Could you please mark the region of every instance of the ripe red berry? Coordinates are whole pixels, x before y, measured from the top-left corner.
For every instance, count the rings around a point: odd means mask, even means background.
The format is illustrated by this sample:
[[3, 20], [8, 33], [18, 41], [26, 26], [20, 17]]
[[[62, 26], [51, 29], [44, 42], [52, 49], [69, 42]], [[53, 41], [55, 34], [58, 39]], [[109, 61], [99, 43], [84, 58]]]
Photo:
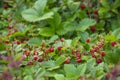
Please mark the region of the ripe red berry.
[[50, 52], [54, 52], [54, 48], [52, 46], [49, 50]]
[[9, 8], [8, 5], [9, 4], [4, 4], [4, 9], [8, 10], [7, 9]]
[[90, 42], [90, 38], [86, 39], [86, 42], [89, 43]]
[[82, 58], [81, 60], [80, 58], [75, 61], [79, 63], [82, 62]]
[[85, 9], [85, 4], [81, 4], [80, 7], [81, 9]]
[[66, 40], [63, 38], [61, 38], [60, 41], [63, 42]]
[[60, 46], [59, 46], [56, 48], [60, 51], [62, 47]]
[[98, 62], [98, 64], [102, 62], [102, 59], [98, 58], [96, 61], [97, 64]]
[[32, 61], [28, 62], [27, 65], [30, 65], [28, 66], [33, 65], [33, 62]]
[[34, 55], [38, 55], [38, 50], [35, 50], [34, 53]]
[[105, 76], [106, 79], [109, 79], [110, 78], [110, 74], [108, 72]]
[[99, 48], [103, 48], [104, 44], [102, 43], [100, 43], [98, 44]]
[[8, 25], [8, 29], [12, 29], [14, 27], [12, 25]]
[[35, 55], [34, 58], [35, 62], [38, 58], [38, 56]]
[[38, 62], [40, 62], [44, 61], [44, 58], [40, 58], [39, 57]]
[[16, 41], [16, 44], [19, 45], [22, 43], [20, 41]]
[[29, 51], [25, 51], [24, 53], [26, 56], [30, 56], [30, 52]]
[[96, 27], [92, 26], [91, 28], [90, 26], [90, 30], [93, 32], [97, 31], [96, 30]]
[[49, 49], [47, 49], [46, 48], [45, 53], [49, 53]]
[[69, 64], [70, 62], [70, 57], [69, 57], [65, 60], [64, 64]]
[[76, 52], [76, 57], [79, 57], [77, 58], [81, 57], [81, 56], [80, 52]]
[[42, 47], [43, 49], [45, 47], [45, 43], [43, 41], [41, 45]]
[[101, 53], [102, 58], [103, 57], [105, 56], [105, 52], [103, 50]]
[[6, 40], [5, 39], [4, 44], [9, 44], [9, 42], [10, 41]]
[[111, 46], [113, 46], [113, 47], [118, 43], [114, 41], [112, 43], [111, 41]]
[[92, 58], [96, 58], [95, 54], [93, 53], [91, 54]]
[[98, 15], [99, 14], [97, 9], [96, 11], [95, 9], [94, 14]]
[[90, 52], [93, 53], [97, 50], [94, 49], [91, 49]]

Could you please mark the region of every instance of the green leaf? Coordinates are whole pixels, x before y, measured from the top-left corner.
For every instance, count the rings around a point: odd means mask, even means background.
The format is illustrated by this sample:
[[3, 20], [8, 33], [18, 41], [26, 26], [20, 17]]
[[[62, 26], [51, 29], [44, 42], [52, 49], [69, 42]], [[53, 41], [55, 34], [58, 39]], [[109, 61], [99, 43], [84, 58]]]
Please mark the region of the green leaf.
[[59, 38], [57, 35], [54, 35], [54, 36], [50, 38], [47, 42], [48, 44], [52, 43]]
[[38, 12], [34, 9], [31, 8], [31, 9], [24, 10], [22, 13], [22, 17], [27, 21], [34, 22], [44, 20], [50, 18], [52, 18], [52, 15], [55, 13], [51, 12], [45, 13], [44, 15], [40, 16]]
[[25, 76], [23, 80], [33, 80], [33, 79], [31, 75], [26, 75], [28, 76]]
[[53, 76], [56, 78], [54, 79], [59, 80], [65, 80], [65, 78], [63, 74], [57, 74]]
[[55, 63], [57, 67], [58, 66], [61, 65], [66, 59], [66, 57], [62, 56], [60, 56], [56, 61]]
[[56, 33], [55, 32], [51, 27], [47, 28], [49, 27], [43, 27], [45, 28], [41, 28], [39, 32], [40, 35], [48, 37], [52, 36]]
[[42, 41], [43, 40], [37, 37], [32, 37], [34, 38], [30, 38], [28, 42], [28, 45], [35, 45], [39, 46], [41, 43]]
[[76, 47], [74, 46], [78, 45], [78, 41], [80, 40], [80, 37], [76, 37], [76, 38], [72, 40], [71, 45], [72, 47]]
[[117, 38], [120, 39], [120, 28], [118, 28], [116, 29], [111, 33]]
[[41, 14], [42, 14], [46, 6], [47, 0], [37, 0], [34, 5], [34, 7], [40, 15]]
[[84, 76], [84, 75], [86, 71], [87, 66], [86, 63], [84, 64], [80, 64], [77, 68], [78, 73], [79, 71], [79, 76]]
[[66, 75], [66, 77], [70, 78], [74, 78], [78, 77], [78, 72], [76, 67], [72, 64], [66, 64], [65, 63], [64, 68]]
[[95, 25], [96, 23], [96, 21], [92, 19], [86, 18], [82, 20], [77, 27], [77, 29], [76, 30], [84, 32], [82, 31], [84, 31], [90, 27], [91, 26]]
[[115, 0], [114, 5], [113, 3], [113, 8], [117, 8], [120, 7], [120, 0]]

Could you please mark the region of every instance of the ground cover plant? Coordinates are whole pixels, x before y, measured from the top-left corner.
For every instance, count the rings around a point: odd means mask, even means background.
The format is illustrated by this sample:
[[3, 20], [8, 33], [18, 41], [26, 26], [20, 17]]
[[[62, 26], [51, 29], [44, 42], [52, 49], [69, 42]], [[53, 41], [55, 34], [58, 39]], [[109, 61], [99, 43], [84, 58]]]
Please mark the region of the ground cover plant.
[[0, 3], [0, 80], [120, 80], [120, 0], [1, 0]]

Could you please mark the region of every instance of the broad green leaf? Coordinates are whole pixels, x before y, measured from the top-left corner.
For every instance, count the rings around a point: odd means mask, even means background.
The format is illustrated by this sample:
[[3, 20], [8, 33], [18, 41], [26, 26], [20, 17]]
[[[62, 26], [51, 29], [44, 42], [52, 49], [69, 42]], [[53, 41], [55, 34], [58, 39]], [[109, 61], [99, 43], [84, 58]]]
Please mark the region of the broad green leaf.
[[57, 35], [55, 35], [49, 39], [47, 43], [49, 44], [52, 43], [59, 38]]
[[63, 28], [64, 26], [64, 28], [67, 32], [70, 31], [74, 31], [75, 30], [77, 25], [76, 22], [65, 22]]
[[25, 76], [23, 80], [33, 80], [33, 79], [31, 75], [26, 75], [28, 76]]
[[42, 14], [46, 6], [47, 0], [37, 0], [34, 5], [34, 7], [40, 15], [41, 14]]
[[60, 56], [56, 61], [55, 63], [57, 67], [58, 66], [61, 65], [66, 59], [66, 57], [62, 56]]
[[44, 20], [50, 18], [52, 18], [53, 12], [51, 12], [45, 13], [45, 14], [40, 16], [38, 12], [34, 9], [31, 8], [31, 9], [24, 10], [22, 13], [22, 17], [27, 21], [34, 22]]
[[41, 39], [37, 37], [32, 37], [34, 38], [30, 38], [28, 42], [28, 45], [37, 45], [37, 46], [41, 45], [42, 39]]
[[48, 37], [52, 36], [56, 33], [55, 32], [51, 27], [43, 27], [45, 28], [41, 28], [39, 32], [40, 35]]
[[116, 38], [120, 39], [120, 28], [117, 28], [117, 29], [112, 32], [112, 33]]
[[47, 68], [55, 67], [56, 66], [54, 61], [50, 60], [51, 61], [46, 61], [42, 62], [42, 66], [43, 66]]
[[78, 41], [80, 40], [80, 37], [77, 37], [73, 39], [71, 43], [71, 46], [74, 47], [77, 45], [78, 45]]
[[79, 71], [79, 76], [84, 76], [86, 71], [87, 66], [86, 63], [84, 64], [80, 64], [77, 68], [78, 73]]
[[78, 72], [76, 67], [72, 64], [65, 64], [64, 67], [65, 73], [67, 78], [74, 78], [78, 77]]
[[120, 0], [115, 0], [114, 5], [113, 3], [113, 8], [117, 8], [120, 7]]
[[82, 31], [82, 32], [89, 28], [91, 26], [95, 25], [96, 23], [96, 21], [92, 19], [86, 18], [84, 19], [81, 21], [80, 21], [79, 25], [78, 25], [76, 30], [78, 31]]
[[59, 80], [65, 80], [65, 78], [63, 74], [57, 74], [53, 76], [56, 78], [54, 79]]

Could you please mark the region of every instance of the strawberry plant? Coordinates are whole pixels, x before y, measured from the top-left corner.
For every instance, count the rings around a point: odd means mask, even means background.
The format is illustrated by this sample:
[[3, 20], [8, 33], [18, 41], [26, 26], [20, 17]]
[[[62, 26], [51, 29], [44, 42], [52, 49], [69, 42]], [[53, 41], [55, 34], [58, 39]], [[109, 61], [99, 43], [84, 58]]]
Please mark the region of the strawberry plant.
[[120, 57], [119, 59], [120, 53], [120, 23], [119, 24], [120, 18], [120, 0], [1, 0], [0, 3], [0, 80], [120, 80]]

